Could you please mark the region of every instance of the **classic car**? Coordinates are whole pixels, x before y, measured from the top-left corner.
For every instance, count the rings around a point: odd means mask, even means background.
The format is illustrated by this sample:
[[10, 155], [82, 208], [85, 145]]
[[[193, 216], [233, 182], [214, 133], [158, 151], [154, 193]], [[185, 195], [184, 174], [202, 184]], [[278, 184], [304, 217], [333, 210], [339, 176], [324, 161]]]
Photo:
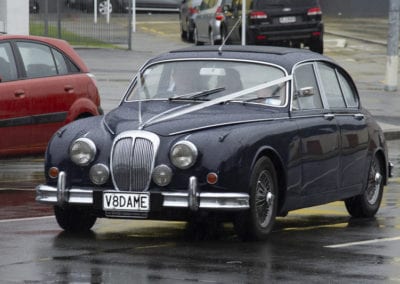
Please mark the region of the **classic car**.
[[89, 231], [98, 217], [171, 220], [187, 220], [215, 218], [220, 222], [232, 222], [239, 238], [262, 241], [270, 234], [277, 216], [285, 216], [289, 211], [339, 200], [343, 200], [350, 215], [356, 217], [371, 217], [377, 213], [390, 170], [386, 143], [381, 129], [367, 110], [361, 106], [356, 87], [348, 73], [331, 59], [308, 50], [258, 46], [204, 46], [172, 51], [151, 59], [140, 69], [117, 108], [106, 115], [80, 120], [62, 128], [54, 135], [48, 146], [45, 164], [46, 183], [37, 186], [37, 201], [52, 204], [58, 224], [66, 231]]
[[98, 115], [103, 112], [100, 106], [100, 99], [94, 76], [73, 48], [65, 41], [52, 38], [21, 35], [0, 35], [0, 137], [0, 156], [8, 156], [26, 154], [43, 154], [52, 135], [61, 127], [72, 121], [85, 117]]

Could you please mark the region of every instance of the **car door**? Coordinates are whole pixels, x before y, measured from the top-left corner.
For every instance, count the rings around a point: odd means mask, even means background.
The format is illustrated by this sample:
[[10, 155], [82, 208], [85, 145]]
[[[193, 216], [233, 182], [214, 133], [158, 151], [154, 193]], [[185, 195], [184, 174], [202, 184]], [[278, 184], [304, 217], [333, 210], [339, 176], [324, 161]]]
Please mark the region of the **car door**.
[[29, 144], [30, 129], [29, 126], [30, 120], [31, 102], [29, 96], [27, 96], [21, 83], [18, 79], [18, 75], [16, 63], [12, 49], [11, 43], [8, 41], [0, 42], [0, 138], [0, 154], [2, 154], [14, 151]]
[[198, 33], [199, 38], [203, 40], [208, 40], [210, 22], [211, 20], [215, 15], [214, 7], [216, 3], [217, 0], [204, 0], [200, 6], [200, 12], [197, 16], [196, 18], [196, 22]]
[[302, 168], [302, 178], [301, 185], [299, 190], [302, 197], [303, 206], [308, 206], [333, 200], [337, 194], [340, 157], [340, 130], [335, 116], [328, 110], [323, 107], [327, 104], [321, 94], [316, 75], [317, 64], [312, 62], [302, 64], [296, 67], [294, 71], [293, 94], [293, 98], [291, 110], [291, 117], [296, 120], [298, 126], [298, 130], [301, 147], [300, 151]]
[[342, 191], [346, 191], [349, 196], [361, 191], [365, 173], [367, 164], [367, 157], [369, 136], [365, 117], [360, 111], [360, 107], [357, 92], [354, 84], [348, 75], [343, 70], [332, 64], [320, 62], [318, 65], [322, 88], [327, 100], [328, 105], [340, 127], [342, 151], [341, 156], [339, 176], [339, 185]]
[[[21, 87], [24, 91], [26, 96], [30, 98], [31, 106], [29, 114], [32, 116], [31, 125], [32, 132], [30, 137], [32, 149], [44, 149], [47, 143], [56, 130], [65, 124], [69, 109], [78, 97], [82, 96], [82, 92], [87, 92], [87, 90], [83, 90], [79, 83], [78, 74], [70, 74], [69, 70], [71, 66], [60, 51], [48, 45], [32, 41], [16, 41], [15, 44], [21, 59], [23, 68], [26, 75], [26, 79], [21, 81]], [[87, 87], [85, 83], [84, 87]]]

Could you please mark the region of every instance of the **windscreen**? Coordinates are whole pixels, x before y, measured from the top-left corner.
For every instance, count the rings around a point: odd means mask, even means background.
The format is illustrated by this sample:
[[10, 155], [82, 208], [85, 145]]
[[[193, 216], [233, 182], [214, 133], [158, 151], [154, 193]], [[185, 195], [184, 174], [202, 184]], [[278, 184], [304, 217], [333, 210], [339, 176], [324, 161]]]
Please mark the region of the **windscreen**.
[[285, 72], [281, 69], [275, 66], [238, 61], [237, 62], [229, 61], [200, 60], [198, 61], [187, 61], [180, 61], [160, 63], [152, 65], [143, 70], [141, 74], [141, 80], [135, 80], [132, 85], [126, 97], [125, 101], [162, 99], [175, 100], [211, 100], [223, 97], [231, 94], [240, 92], [238, 96], [233, 100], [259, 103], [275, 106], [284, 106], [287, 101], [287, 81], [280, 81], [276, 83], [265, 84], [285, 77]]

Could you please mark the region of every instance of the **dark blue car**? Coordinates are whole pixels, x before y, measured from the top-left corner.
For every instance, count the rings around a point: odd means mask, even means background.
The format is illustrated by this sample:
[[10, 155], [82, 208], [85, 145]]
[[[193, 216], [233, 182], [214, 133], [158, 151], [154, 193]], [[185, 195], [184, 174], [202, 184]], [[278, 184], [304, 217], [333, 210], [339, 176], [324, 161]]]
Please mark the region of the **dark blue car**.
[[223, 47], [205, 46], [172, 51], [152, 59], [145, 64], [132, 82], [118, 107], [106, 115], [76, 121], [60, 129], [48, 144], [45, 166], [46, 184], [37, 186], [37, 201], [54, 205], [55, 216], [60, 226], [67, 231], [88, 231], [98, 218], [108, 217], [117, 218], [200, 221], [214, 219], [220, 222], [232, 222], [239, 236], [244, 239], [265, 239], [272, 230], [276, 216], [285, 216], [289, 211], [343, 199], [348, 212], [355, 217], [372, 217], [378, 211], [389, 172], [388, 154], [383, 133], [368, 111], [362, 108], [356, 88], [349, 74], [329, 58], [306, 50], [273, 47], [229, 46]]

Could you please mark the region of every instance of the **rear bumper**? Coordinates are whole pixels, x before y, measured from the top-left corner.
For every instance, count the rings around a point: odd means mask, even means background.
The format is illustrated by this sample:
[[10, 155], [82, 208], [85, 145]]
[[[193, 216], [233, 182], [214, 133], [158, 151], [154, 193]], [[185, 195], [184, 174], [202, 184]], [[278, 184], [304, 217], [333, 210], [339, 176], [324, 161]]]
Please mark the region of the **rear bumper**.
[[[288, 41], [299, 40], [297, 41], [307, 40], [311, 39], [315, 37], [319, 37], [323, 36], [323, 29], [324, 31], [323, 23], [315, 23], [317, 24], [297, 25], [288, 25], [284, 27], [282, 25], [278, 26], [272, 25], [249, 25], [249, 32], [250, 38], [257, 42], [258, 41], [272, 42], [281, 41]], [[263, 39], [258, 39], [256, 38], [263, 35]]]
[[[191, 177], [189, 181], [188, 190], [184, 191], [152, 192], [150, 189], [150, 197], [154, 196], [156, 201], [160, 199], [159, 206], [165, 208], [187, 208], [193, 211], [201, 209], [222, 210], [244, 210], [249, 208], [249, 196], [247, 193], [211, 192], [200, 192], [196, 177]], [[56, 187], [42, 184], [36, 187], [36, 201], [42, 203], [57, 205], [61, 206], [70, 204], [73, 205], [82, 205], [91, 206], [98, 208], [102, 208], [101, 203], [103, 199], [94, 197], [101, 195], [102, 191], [83, 188], [66, 188], [66, 176], [65, 172], [60, 172]]]

